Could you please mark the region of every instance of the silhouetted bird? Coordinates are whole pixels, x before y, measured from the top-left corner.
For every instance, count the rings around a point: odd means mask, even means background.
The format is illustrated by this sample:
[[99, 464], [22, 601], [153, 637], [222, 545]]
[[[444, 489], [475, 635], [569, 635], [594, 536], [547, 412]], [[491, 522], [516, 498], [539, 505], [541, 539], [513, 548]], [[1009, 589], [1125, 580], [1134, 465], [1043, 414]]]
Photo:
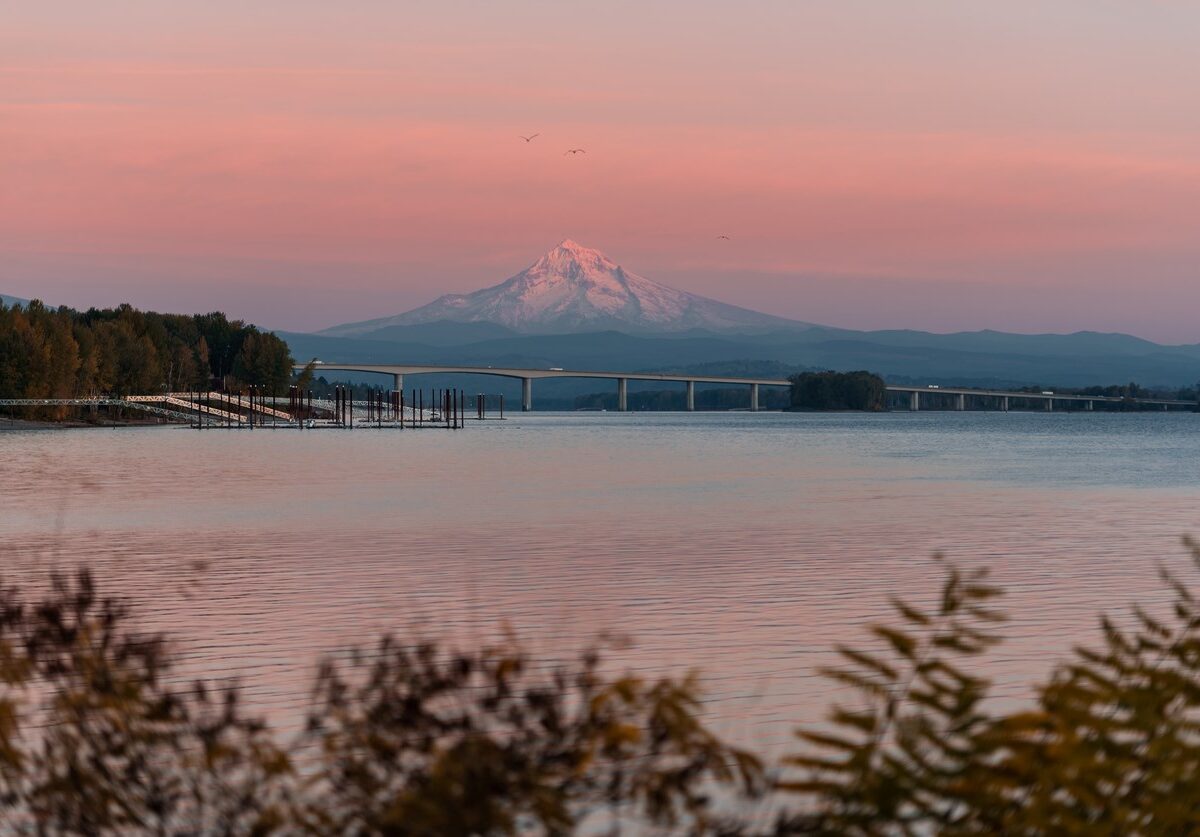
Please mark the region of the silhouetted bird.
[[727, 240], [731, 240], [729, 235], [718, 235], [717, 238], [720, 239]]
[[526, 137], [527, 136], [517, 135], [527, 143], [532, 142], [530, 141], [541, 134], [538, 133], [533, 134], [533, 135]]
[[565, 153], [564, 151], [564, 156], [569, 155], [574, 155], [580, 153], [586, 153], [586, 150], [581, 148], [575, 148], [573, 149], [568, 149]]

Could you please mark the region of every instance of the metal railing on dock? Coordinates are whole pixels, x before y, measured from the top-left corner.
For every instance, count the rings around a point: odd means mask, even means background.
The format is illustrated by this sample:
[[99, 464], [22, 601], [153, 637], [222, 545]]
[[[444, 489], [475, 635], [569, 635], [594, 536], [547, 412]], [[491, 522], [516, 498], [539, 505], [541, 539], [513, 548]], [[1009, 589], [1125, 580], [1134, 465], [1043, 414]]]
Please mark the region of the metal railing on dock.
[[[402, 391], [367, 388], [358, 392], [351, 386], [336, 385], [327, 398], [316, 397], [311, 390], [303, 391], [296, 387], [290, 387], [286, 398], [267, 396], [255, 388], [232, 396], [225, 394], [222, 400], [236, 411], [230, 419], [226, 409], [220, 414], [227, 417], [226, 427], [322, 429], [411, 429], [426, 428], [463, 429], [466, 418], [467, 395], [458, 389], [411, 390], [411, 396]], [[215, 412], [202, 392], [193, 396], [197, 410], [206, 415]], [[221, 426], [219, 421], [198, 424], [204, 428]]]
[[[455, 389], [412, 390], [410, 394], [397, 390], [389, 391], [370, 389], [356, 393], [353, 387], [338, 385], [327, 399], [314, 397], [313, 391], [291, 386], [285, 398], [269, 395], [261, 387], [250, 387], [239, 392], [196, 391], [159, 394], [66, 399], [2, 399], [0, 406], [57, 408], [68, 407], [113, 407], [139, 411], [187, 424], [196, 429], [308, 429], [329, 428], [422, 429], [427, 428], [462, 429], [468, 419], [468, 398], [465, 392]], [[470, 420], [483, 420], [496, 417], [489, 414], [488, 396], [476, 394]], [[498, 396], [499, 419], [505, 418], [503, 396]]]

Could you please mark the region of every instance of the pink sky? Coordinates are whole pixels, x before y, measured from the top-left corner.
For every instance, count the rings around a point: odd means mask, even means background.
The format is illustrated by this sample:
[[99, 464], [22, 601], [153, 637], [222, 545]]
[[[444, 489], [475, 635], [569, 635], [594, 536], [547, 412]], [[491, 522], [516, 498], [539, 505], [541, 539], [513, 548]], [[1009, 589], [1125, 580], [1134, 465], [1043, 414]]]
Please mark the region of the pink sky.
[[305, 329], [396, 313], [446, 293], [490, 285], [522, 269], [565, 236], [603, 250], [631, 270], [683, 289], [798, 319], [852, 327], [1039, 330], [1121, 330], [1168, 342], [1200, 342], [1200, 50], [1200, 4], [1173, 2], [806, 2], [506, 3], [81, 2], [8, 4], [0, 14], [0, 292], [80, 306], [120, 303], [180, 311], [221, 309], [273, 328]]

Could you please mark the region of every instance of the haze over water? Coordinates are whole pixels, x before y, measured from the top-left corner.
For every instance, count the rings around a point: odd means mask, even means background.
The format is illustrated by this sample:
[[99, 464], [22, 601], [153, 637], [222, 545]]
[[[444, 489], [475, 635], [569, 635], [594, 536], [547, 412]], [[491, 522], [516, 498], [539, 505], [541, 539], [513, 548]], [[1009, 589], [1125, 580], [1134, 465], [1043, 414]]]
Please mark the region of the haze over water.
[[716, 726], [729, 736], [779, 752], [795, 724], [820, 720], [835, 691], [815, 673], [837, 642], [865, 642], [862, 625], [885, 614], [889, 594], [929, 602], [939, 585], [936, 549], [965, 566], [989, 565], [1009, 594], [1003, 604], [1013, 618], [988, 665], [1002, 698], [1027, 697], [1027, 683], [1076, 643], [1093, 639], [1099, 611], [1123, 612], [1129, 601], [1162, 602], [1155, 561], [1187, 568], [1178, 536], [1199, 531], [1200, 488], [1190, 467], [1200, 454], [1193, 414], [593, 414], [536, 414], [450, 431], [198, 432], [177, 428], [0, 432], [0, 531], [4, 581], [43, 585], [48, 570], [92, 565], [108, 591], [130, 598], [147, 627], [174, 631], [193, 673], [244, 679], [256, 707], [287, 723], [296, 721], [317, 656], [371, 641], [379, 631], [414, 629], [471, 643], [492, 639], [503, 622], [546, 654], [578, 647], [599, 631], [617, 631], [636, 640], [616, 661], [654, 674], [667, 668], [701, 666]]

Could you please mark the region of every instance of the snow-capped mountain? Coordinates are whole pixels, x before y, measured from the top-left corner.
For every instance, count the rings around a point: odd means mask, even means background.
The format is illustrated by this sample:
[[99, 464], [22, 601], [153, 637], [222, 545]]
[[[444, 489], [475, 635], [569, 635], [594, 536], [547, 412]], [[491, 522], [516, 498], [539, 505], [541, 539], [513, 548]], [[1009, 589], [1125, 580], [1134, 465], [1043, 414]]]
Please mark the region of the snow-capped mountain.
[[677, 332], [698, 329], [720, 332], [760, 330], [802, 326], [798, 322], [775, 317], [674, 289], [625, 270], [600, 252], [567, 239], [548, 252], [528, 268], [497, 285], [467, 294], [447, 294], [424, 306], [396, 316], [336, 326], [319, 333], [331, 336], [361, 336], [383, 328], [446, 321], [498, 324], [522, 333], [564, 333], [610, 329], [641, 333]]

